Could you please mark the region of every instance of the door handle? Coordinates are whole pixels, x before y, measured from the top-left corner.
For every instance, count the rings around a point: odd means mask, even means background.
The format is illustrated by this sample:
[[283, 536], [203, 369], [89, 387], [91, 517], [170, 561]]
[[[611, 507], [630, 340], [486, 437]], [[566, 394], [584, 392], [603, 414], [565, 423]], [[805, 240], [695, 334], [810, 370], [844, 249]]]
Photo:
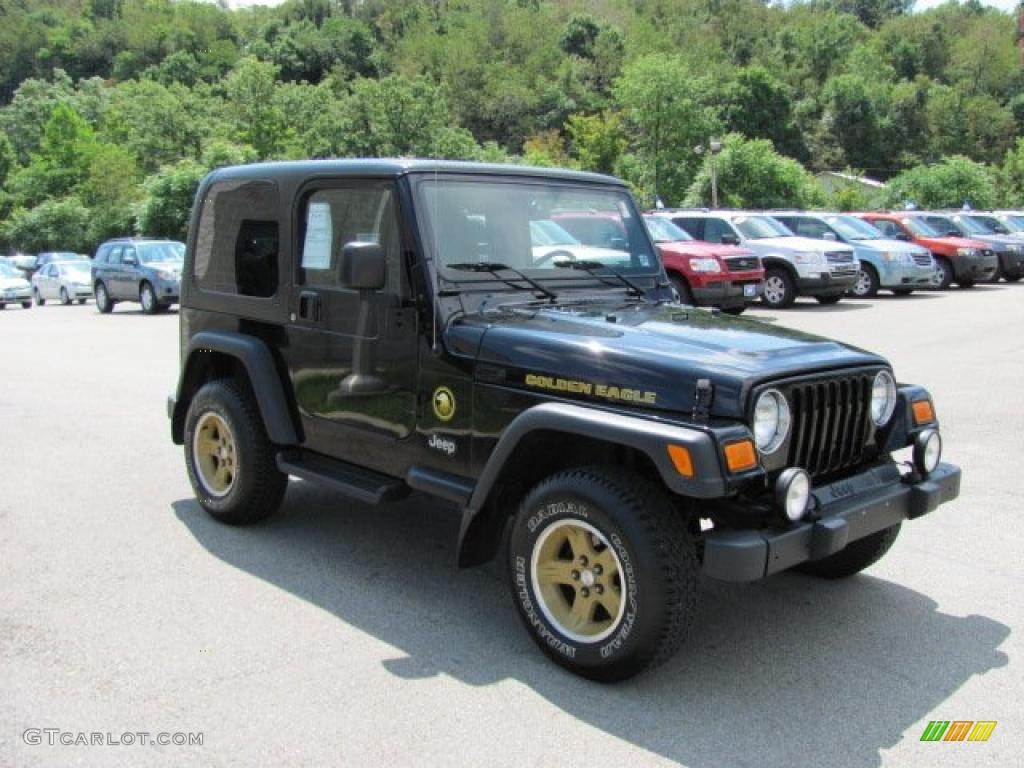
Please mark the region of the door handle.
[[320, 322], [322, 316], [321, 307], [321, 301], [318, 293], [309, 291], [302, 291], [299, 297], [299, 306], [298, 315], [302, 319], [314, 322]]

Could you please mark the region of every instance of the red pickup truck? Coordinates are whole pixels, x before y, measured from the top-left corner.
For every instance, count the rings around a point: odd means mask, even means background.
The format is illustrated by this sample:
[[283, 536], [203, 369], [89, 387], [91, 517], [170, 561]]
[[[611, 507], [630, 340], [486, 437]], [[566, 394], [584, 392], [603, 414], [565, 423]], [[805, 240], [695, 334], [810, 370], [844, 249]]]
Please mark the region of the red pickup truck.
[[[764, 270], [759, 258], [749, 250], [730, 245], [714, 244], [697, 241], [668, 219], [652, 213], [644, 215], [648, 230], [657, 246], [667, 273], [683, 303], [698, 306], [716, 306], [728, 313], [737, 315], [743, 312], [747, 304], [758, 299], [763, 291]], [[582, 211], [559, 213], [552, 217], [559, 226], [587, 245], [613, 248], [625, 235], [618, 217], [611, 213]]]
[[983, 241], [956, 236], [951, 236], [938, 232], [927, 223], [919, 212], [914, 211], [876, 212], [854, 214], [873, 224], [888, 237], [909, 241], [929, 249], [933, 254], [937, 268], [934, 287], [946, 290], [954, 281], [962, 288], [972, 287], [976, 282], [987, 282], [997, 273], [998, 259], [990, 244]]

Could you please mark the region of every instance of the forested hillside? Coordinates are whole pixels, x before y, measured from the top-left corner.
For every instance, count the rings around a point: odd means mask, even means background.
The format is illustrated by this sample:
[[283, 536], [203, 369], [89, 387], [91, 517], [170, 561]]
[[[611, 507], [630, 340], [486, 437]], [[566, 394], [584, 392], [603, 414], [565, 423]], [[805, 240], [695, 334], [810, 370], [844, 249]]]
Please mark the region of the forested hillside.
[[668, 204], [708, 200], [707, 155], [693, 151], [712, 137], [727, 138], [720, 158], [723, 201], [739, 205], [856, 205], [856, 199], [825, 200], [805, 170], [847, 169], [894, 181], [893, 196], [920, 196], [925, 204], [950, 204], [969, 196], [976, 205], [1024, 203], [1024, 85], [1014, 17], [969, 2], [911, 15], [906, 0], [828, 0], [780, 5], [751, 0], [292, 0], [278, 7], [230, 11], [211, 4], [151, 0], [0, 0], [0, 247], [91, 249], [99, 239], [131, 231], [180, 237], [198, 178], [218, 164], [268, 158], [409, 155], [557, 164], [615, 173], [628, 179], [646, 204], [659, 194]]

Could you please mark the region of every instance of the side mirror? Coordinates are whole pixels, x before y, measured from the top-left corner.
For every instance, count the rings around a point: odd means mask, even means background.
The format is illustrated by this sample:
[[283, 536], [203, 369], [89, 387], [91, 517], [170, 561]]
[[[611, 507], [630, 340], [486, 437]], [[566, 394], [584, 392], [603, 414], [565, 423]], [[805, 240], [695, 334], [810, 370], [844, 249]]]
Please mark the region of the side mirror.
[[838, 239], [835, 233], [830, 231], [825, 231], [822, 235], [822, 239], [826, 241], [830, 241], [834, 242]]
[[340, 276], [340, 283], [347, 288], [361, 290], [381, 290], [386, 284], [386, 261], [383, 248], [378, 243], [360, 242], [350, 242], [343, 247], [339, 266]]
[[735, 246], [739, 245], [740, 241], [738, 237], [734, 234], [723, 234], [720, 239], [721, 243], [725, 245], [730, 245]]

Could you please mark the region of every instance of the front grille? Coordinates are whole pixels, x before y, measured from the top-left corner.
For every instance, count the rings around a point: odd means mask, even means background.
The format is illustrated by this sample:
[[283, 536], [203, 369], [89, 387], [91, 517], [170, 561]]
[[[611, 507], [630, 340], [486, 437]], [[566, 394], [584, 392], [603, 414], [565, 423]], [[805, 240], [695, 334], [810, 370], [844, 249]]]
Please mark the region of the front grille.
[[731, 272], [747, 271], [757, 269], [758, 267], [758, 257], [735, 257], [726, 259], [727, 270]]
[[845, 376], [813, 381], [797, 383], [788, 388], [792, 417], [792, 427], [787, 465], [802, 467], [814, 478], [826, 476], [859, 464], [863, 459], [868, 441], [872, 434], [870, 414], [871, 390], [875, 372], [861, 372]]
[[830, 263], [853, 263], [854, 259], [853, 252], [843, 251], [837, 252], [825, 252], [826, 260]]
[[913, 258], [915, 263], [920, 266], [928, 266], [932, 265], [933, 261], [931, 255], [927, 253], [914, 253]]

